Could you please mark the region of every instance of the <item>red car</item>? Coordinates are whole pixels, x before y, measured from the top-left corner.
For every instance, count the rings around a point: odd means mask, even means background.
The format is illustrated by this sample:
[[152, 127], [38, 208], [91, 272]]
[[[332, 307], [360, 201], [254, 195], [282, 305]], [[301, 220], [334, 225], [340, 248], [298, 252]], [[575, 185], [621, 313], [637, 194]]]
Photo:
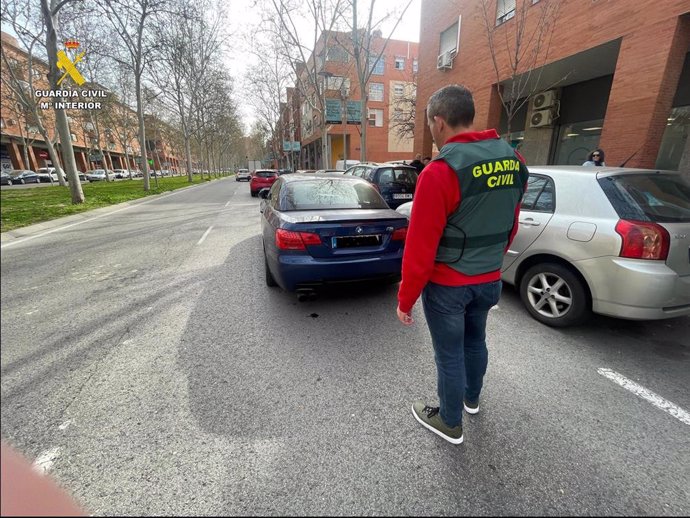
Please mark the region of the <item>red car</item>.
[[250, 192], [252, 197], [256, 197], [261, 189], [271, 187], [278, 177], [277, 171], [273, 170], [256, 170], [252, 176], [250, 182]]

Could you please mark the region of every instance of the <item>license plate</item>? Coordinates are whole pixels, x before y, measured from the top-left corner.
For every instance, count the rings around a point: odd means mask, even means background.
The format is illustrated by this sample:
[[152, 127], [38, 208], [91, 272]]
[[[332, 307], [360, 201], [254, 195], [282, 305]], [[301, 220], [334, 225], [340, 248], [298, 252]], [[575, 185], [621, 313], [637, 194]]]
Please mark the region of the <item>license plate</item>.
[[411, 193], [399, 193], [397, 194], [393, 194], [393, 199], [411, 199], [413, 198], [413, 194]]
[[358, 236], [354, 236], [332, 237], [332, 248], [351, 248], [356, 247], [379, 246], [381, 243], [381, 235], [362, 235]]

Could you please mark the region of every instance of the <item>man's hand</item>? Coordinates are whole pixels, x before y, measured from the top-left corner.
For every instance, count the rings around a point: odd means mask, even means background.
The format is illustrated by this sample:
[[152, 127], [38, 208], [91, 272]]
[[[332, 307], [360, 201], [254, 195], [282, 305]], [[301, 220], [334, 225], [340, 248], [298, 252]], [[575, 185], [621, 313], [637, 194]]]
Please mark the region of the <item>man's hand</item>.
[[397, 315], [400, 322], [407, 326], [413, 325], [414, 321], [411, 315], [411, 311], [407, 313], [401, 311], [398, 305], [397, 311]]

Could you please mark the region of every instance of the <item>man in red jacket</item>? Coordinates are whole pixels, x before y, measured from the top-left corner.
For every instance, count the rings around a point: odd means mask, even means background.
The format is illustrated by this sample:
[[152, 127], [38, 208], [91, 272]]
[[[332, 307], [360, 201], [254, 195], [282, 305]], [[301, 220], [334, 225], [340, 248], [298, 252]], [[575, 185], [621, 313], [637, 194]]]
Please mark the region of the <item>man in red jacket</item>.
[[430, 406], [420, 400], [413, 404], [413, 415], [422, 425], [453, 444], [463, 443], [462, 408], [471, 415], [479, 411], [479, 397], [488, 360], [485, 329], [488, 312], [499, 300], [501, 289], [500, 270], [504, 254], [517, 231], [520, 203], [529, 174], [519, 154], [493, 130], [473, 132], [474, 104], [470, 91], [462, 85], [450, 85], [435, 92], [427, 105], [427, 120], [433, 138], [440, 152], [423, 171], [418, 180], [404, 252], [397, 312], [399, 320], [406, 325], [413, 324], [412, 309], [420, 294], [435, 353], [439, 407]]

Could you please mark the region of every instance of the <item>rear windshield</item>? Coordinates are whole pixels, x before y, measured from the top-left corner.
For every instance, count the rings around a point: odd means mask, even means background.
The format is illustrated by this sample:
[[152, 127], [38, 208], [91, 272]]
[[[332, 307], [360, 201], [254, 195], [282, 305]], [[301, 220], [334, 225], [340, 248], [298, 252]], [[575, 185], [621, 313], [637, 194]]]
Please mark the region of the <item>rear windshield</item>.
[[336, 178], [332, 179], [323, 179], [285, 183], [280, 194], [280, 206], [282, 211], [333, 209], [385, 209], [389, 207], [381, 196], [370, 184], [363, 182], [353, 182]]
[[394, 184], [415, 185], [417, 178], [417, 174], [414, 169], [406, 168], [387, 168], [380, 171], [378, 182], [381, 184]]
[[273, 172], [262, 171], [258, 171], [255, 176], [259, 177], [268, 178], [273, 177], [277, 175], [277, 173]]
[[659, 173], [646, 174], [611, 176], [599, 179], [600, 184], [619, 216], [623, 219], [664, 223], [683, 222], [690, 222], [690, 185], [679, 176], [675, 175]]

